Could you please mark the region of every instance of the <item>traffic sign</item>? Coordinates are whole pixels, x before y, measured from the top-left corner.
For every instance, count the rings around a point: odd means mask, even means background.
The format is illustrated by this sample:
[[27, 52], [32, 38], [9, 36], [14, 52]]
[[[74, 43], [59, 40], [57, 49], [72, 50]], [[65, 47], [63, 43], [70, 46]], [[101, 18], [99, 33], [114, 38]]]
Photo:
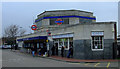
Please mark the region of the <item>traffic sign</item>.
[[31, 28], [32, 30], [36, 30], [37, 28], [37, 26], [36, 25], [32, 25]]

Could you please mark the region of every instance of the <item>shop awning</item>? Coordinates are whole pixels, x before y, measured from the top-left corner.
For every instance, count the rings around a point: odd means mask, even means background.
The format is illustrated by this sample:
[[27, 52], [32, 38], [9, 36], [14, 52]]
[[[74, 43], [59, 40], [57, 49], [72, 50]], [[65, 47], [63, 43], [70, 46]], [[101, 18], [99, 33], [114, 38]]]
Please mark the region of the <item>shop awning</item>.
[[32, 40], [43, 39], [47, 40], [47, 36], [39, 36], [35, 37], [25, 38], [21, 39], [17, 39], [17, 41], [21, 41]]

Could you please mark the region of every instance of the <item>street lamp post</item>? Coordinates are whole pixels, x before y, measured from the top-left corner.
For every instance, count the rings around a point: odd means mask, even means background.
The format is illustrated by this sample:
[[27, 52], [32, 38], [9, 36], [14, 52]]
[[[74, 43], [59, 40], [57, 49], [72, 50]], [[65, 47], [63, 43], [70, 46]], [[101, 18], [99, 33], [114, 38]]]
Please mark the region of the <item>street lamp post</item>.
[[49, 51], [50, 47], [50, 43], [51, 33], [49, 29], [47, 31], [47, 48], [48, 58], [50, 55], [50, 49]]

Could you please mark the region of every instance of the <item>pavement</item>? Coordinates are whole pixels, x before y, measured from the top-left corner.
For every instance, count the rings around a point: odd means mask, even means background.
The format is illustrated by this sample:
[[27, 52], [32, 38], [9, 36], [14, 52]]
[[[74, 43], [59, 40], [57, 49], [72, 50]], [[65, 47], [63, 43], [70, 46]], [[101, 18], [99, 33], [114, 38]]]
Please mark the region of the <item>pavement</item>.
[[[69, 58], [57, 56], [52, 56], [48, 57], [44, 56], [36, 56], [39, 57], [44, 58], [51, 59], [59, 61], [68, 62], [75, 63], [79, 63], [83, 62], [87, 63], [91, 63], [104, 62], [119, 62], [120, 60], [114, 59], [104, 59], [96, 60], [92, 59], [94, 60], [89, 60], [77, 59]], [[13, 52], [21, 52], [18, 50], [13, 50]], [[29, 53], [24, 53], [27, 54]]]
[[119, 60], [110, 59], [106, 60], [82, 60], [78, 59], [68, 58], [56, 56], [53, 56], [49, 57], [54, 59], [63, 61], [76, 63], [84, 62], [88, 63], [87, 62], [91, 63], [96, 62], [118, 62]]

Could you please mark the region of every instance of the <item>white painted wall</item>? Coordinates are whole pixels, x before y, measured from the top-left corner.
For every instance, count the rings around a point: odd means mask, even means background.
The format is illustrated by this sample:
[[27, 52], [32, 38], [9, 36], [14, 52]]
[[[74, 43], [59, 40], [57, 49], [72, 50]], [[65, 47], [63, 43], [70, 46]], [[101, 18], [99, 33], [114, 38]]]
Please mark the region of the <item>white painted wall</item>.
[[49, 21], [51, 20], [47, 19], [43, 19], [42, 21], [42, 25], [49, 25], [50, 22]]
[[[51, 34], [54, 35], [65, 34], [70, 33], [74, 33], [74, 40], [83, 39], [91, 39], [91, 31], [103, 31], [104, 33], [104, 39], [114, 39], [114, 29], [113, 31], [114, 27], [114, 23], [94, 23], [90, 24], [78, 24], [75, 26], [74, 26], [63, 28], [58, 29], [51, 31]], [[29, 36], [25, 36], [17, 38], [17, 39], [22, 38], [26, 38], [38, 36], [47, 36], [47, 32], [40, 32], [40, 33], [28, 35]]]
[[70, 26], [72, 24], [78, 24], [79, 22], [79, 18], [69, 18], [69, 22]]

